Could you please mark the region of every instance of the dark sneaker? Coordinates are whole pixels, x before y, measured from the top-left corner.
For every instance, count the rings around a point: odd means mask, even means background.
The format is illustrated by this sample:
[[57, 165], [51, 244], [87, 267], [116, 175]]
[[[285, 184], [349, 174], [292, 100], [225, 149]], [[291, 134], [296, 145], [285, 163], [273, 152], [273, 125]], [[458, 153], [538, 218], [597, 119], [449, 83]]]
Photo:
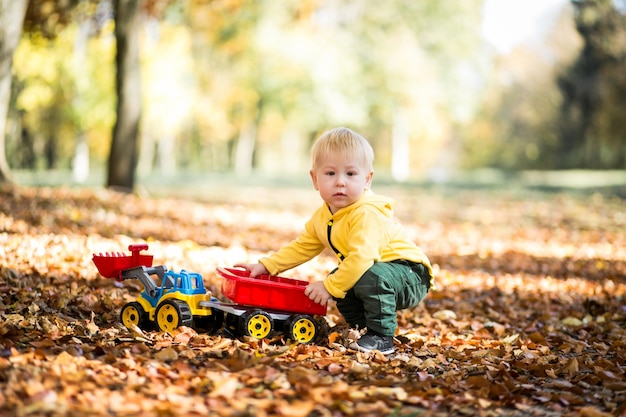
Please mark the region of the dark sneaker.
[[361, 336], [357, 343], [354, 343], [349, 346], [356, 350], [368, 353], [372, 351], [377, 350], [384, 354], [390, 354], [394, 352], [393, 336], [384, 336], [372, 333], [366, 333], [362, 336]]

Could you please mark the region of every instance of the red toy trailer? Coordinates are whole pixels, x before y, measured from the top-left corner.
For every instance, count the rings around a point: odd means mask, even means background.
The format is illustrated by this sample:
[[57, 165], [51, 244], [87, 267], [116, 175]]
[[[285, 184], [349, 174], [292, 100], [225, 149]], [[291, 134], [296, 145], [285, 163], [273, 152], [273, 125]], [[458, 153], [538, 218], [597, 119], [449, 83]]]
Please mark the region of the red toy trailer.
[[214, 302], [204, 303], [215, 309], [224, 311], [226, 315], [225, 326], [227, 331], [235, 335], [244, 334], [260, 339], [267, 337], [274, 330], [281, 330], [300, 343], [309, 343], [315, 340], [326, 321], [322, 318], [318, 320], [313, 316], [322, 316], [326, 314], [327, 306], [316, 303], [309, 299], [303, 292], [309, 282], [290, 278], [268, 275], [261, 275], [250, 279], [249, 272], [241, 269], [223, 268], [218, 268], [217, 273], [223, 278], [221, 289], [223, 295], [235, 303]]
[[241, 269], [223, 268], [218, 268], [217, 272], [223, 279], [221, 288], [222, 294], [234, 302], [239, 304], [303, 314], [326, 315], [326, 306], [313, 302], [303, 293], [309, 282], [290, 278], [268, 275], [260, 275], [250, 279], [249, 272]]

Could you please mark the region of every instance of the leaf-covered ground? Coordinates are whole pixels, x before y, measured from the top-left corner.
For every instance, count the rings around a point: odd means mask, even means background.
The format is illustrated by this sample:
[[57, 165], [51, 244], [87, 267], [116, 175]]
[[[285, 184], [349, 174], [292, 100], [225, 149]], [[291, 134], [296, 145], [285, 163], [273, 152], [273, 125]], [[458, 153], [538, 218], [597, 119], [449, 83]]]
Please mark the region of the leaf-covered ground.
[[[219, 416], [450, 416], [605, 416], [626, 414], [626, 216], [624, 200], [599, 194], [579, 195], [530, 192], [385, 188], [380, 190], [399, 199], [398, 215], [438, 269], [438, 288], [417, 309], [400, 312], [395, 355], [361, 354], [346, 348], [355, 336], [344, 324], [332, 305], [326, 318], [331, 327], [327, 339], [316, 345], [292, 345], [279, 335], [263, 341], [197, 333], [186, 327], [172, 333], [130, 332], [119, 323], [119, 309], [142, 290], [138, 282], [119, 283], [99, 276], [90, 258], [94, 252], [125, 251], [130, 243], [148, 242], [156, 264], [200, 272], [214, 295], [220, 296], [215, 267], [251, 260], [276, 249], [296, 235], [318, 199], [313, 191], [287, 188], [228, 189], [208, 188], [196, 199], [130, 196], [103, 190], [32, 188], [0, 188], [0, 415]], [[325, 255], [284, 275], [307, 280], [320, 279], [334, 264], [332, 257]]]

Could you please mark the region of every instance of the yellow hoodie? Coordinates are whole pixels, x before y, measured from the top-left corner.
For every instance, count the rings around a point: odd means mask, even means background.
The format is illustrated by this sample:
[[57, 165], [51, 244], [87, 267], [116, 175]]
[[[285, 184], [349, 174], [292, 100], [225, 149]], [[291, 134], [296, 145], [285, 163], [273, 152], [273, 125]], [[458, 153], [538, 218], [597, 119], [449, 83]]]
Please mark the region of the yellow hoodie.
[[364, 273], [376, 262], [388, 262], [401, 259], [423, 264], [429, 271], [431, 278], [431, 288], [434, 288], [434, 276], [431, 264], [422, 250], [408, 238], [402, 226], [393, 219], [393, 208], [396, 200], [366, 191], [362, 197], [354, 203], [332, 214], [326, 202], [317, 209], [305, 225], [305, 230], [294, 240], [271, 256], [259, 259], [271, 275], [275, 275], [304, 263], [318, 255], [326, 248], [333, 250], [339, 261], [338, 268], [324, 279], [324, 287], [333, 297], [343, 298], [348, 290], [352, 288]]

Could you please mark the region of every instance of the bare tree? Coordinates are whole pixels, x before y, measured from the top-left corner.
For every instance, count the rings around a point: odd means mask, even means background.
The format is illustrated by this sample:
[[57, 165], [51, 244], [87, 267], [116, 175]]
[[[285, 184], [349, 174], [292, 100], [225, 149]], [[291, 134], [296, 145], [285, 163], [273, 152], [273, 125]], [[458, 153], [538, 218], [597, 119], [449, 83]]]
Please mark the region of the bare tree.
[[118, 100], [117, 107], [117, 117], [113, 132], [108, 164], [108, 173], [107, 186], [126, 191], [132, 191], [135, 183], [135, 170], [137, 165], [138, 155], [139, 126], [142, 112], [141, 99], [141, 86], [139, 62], [139, 0], [115, 0], [115, 32], [117, 45], [116, 64], [117, 71], [116, 90]]
[[583, 41], [583, 46], [576, 61], [558, 81], [564, 98], [561, 113], [561, 125], [559, 141], [561, 168], [622, 169], [626, 168], [626, 157], [624, 133], [624, 112], [626, 100], [626, 42], [626, 14], [619, 2], [611, 0], [572, 0], [575, 10], [575, 19], [576, 27]]
[[10, 170], [6, 159], [5, 148], [5, 134], [7, 117], [11, 94], [12, 66], [13, 53], [19, 41], [21, 35], [23, 23], [28, 3], [28, 0], [0, 0], [0, 182], [11, 182]]

